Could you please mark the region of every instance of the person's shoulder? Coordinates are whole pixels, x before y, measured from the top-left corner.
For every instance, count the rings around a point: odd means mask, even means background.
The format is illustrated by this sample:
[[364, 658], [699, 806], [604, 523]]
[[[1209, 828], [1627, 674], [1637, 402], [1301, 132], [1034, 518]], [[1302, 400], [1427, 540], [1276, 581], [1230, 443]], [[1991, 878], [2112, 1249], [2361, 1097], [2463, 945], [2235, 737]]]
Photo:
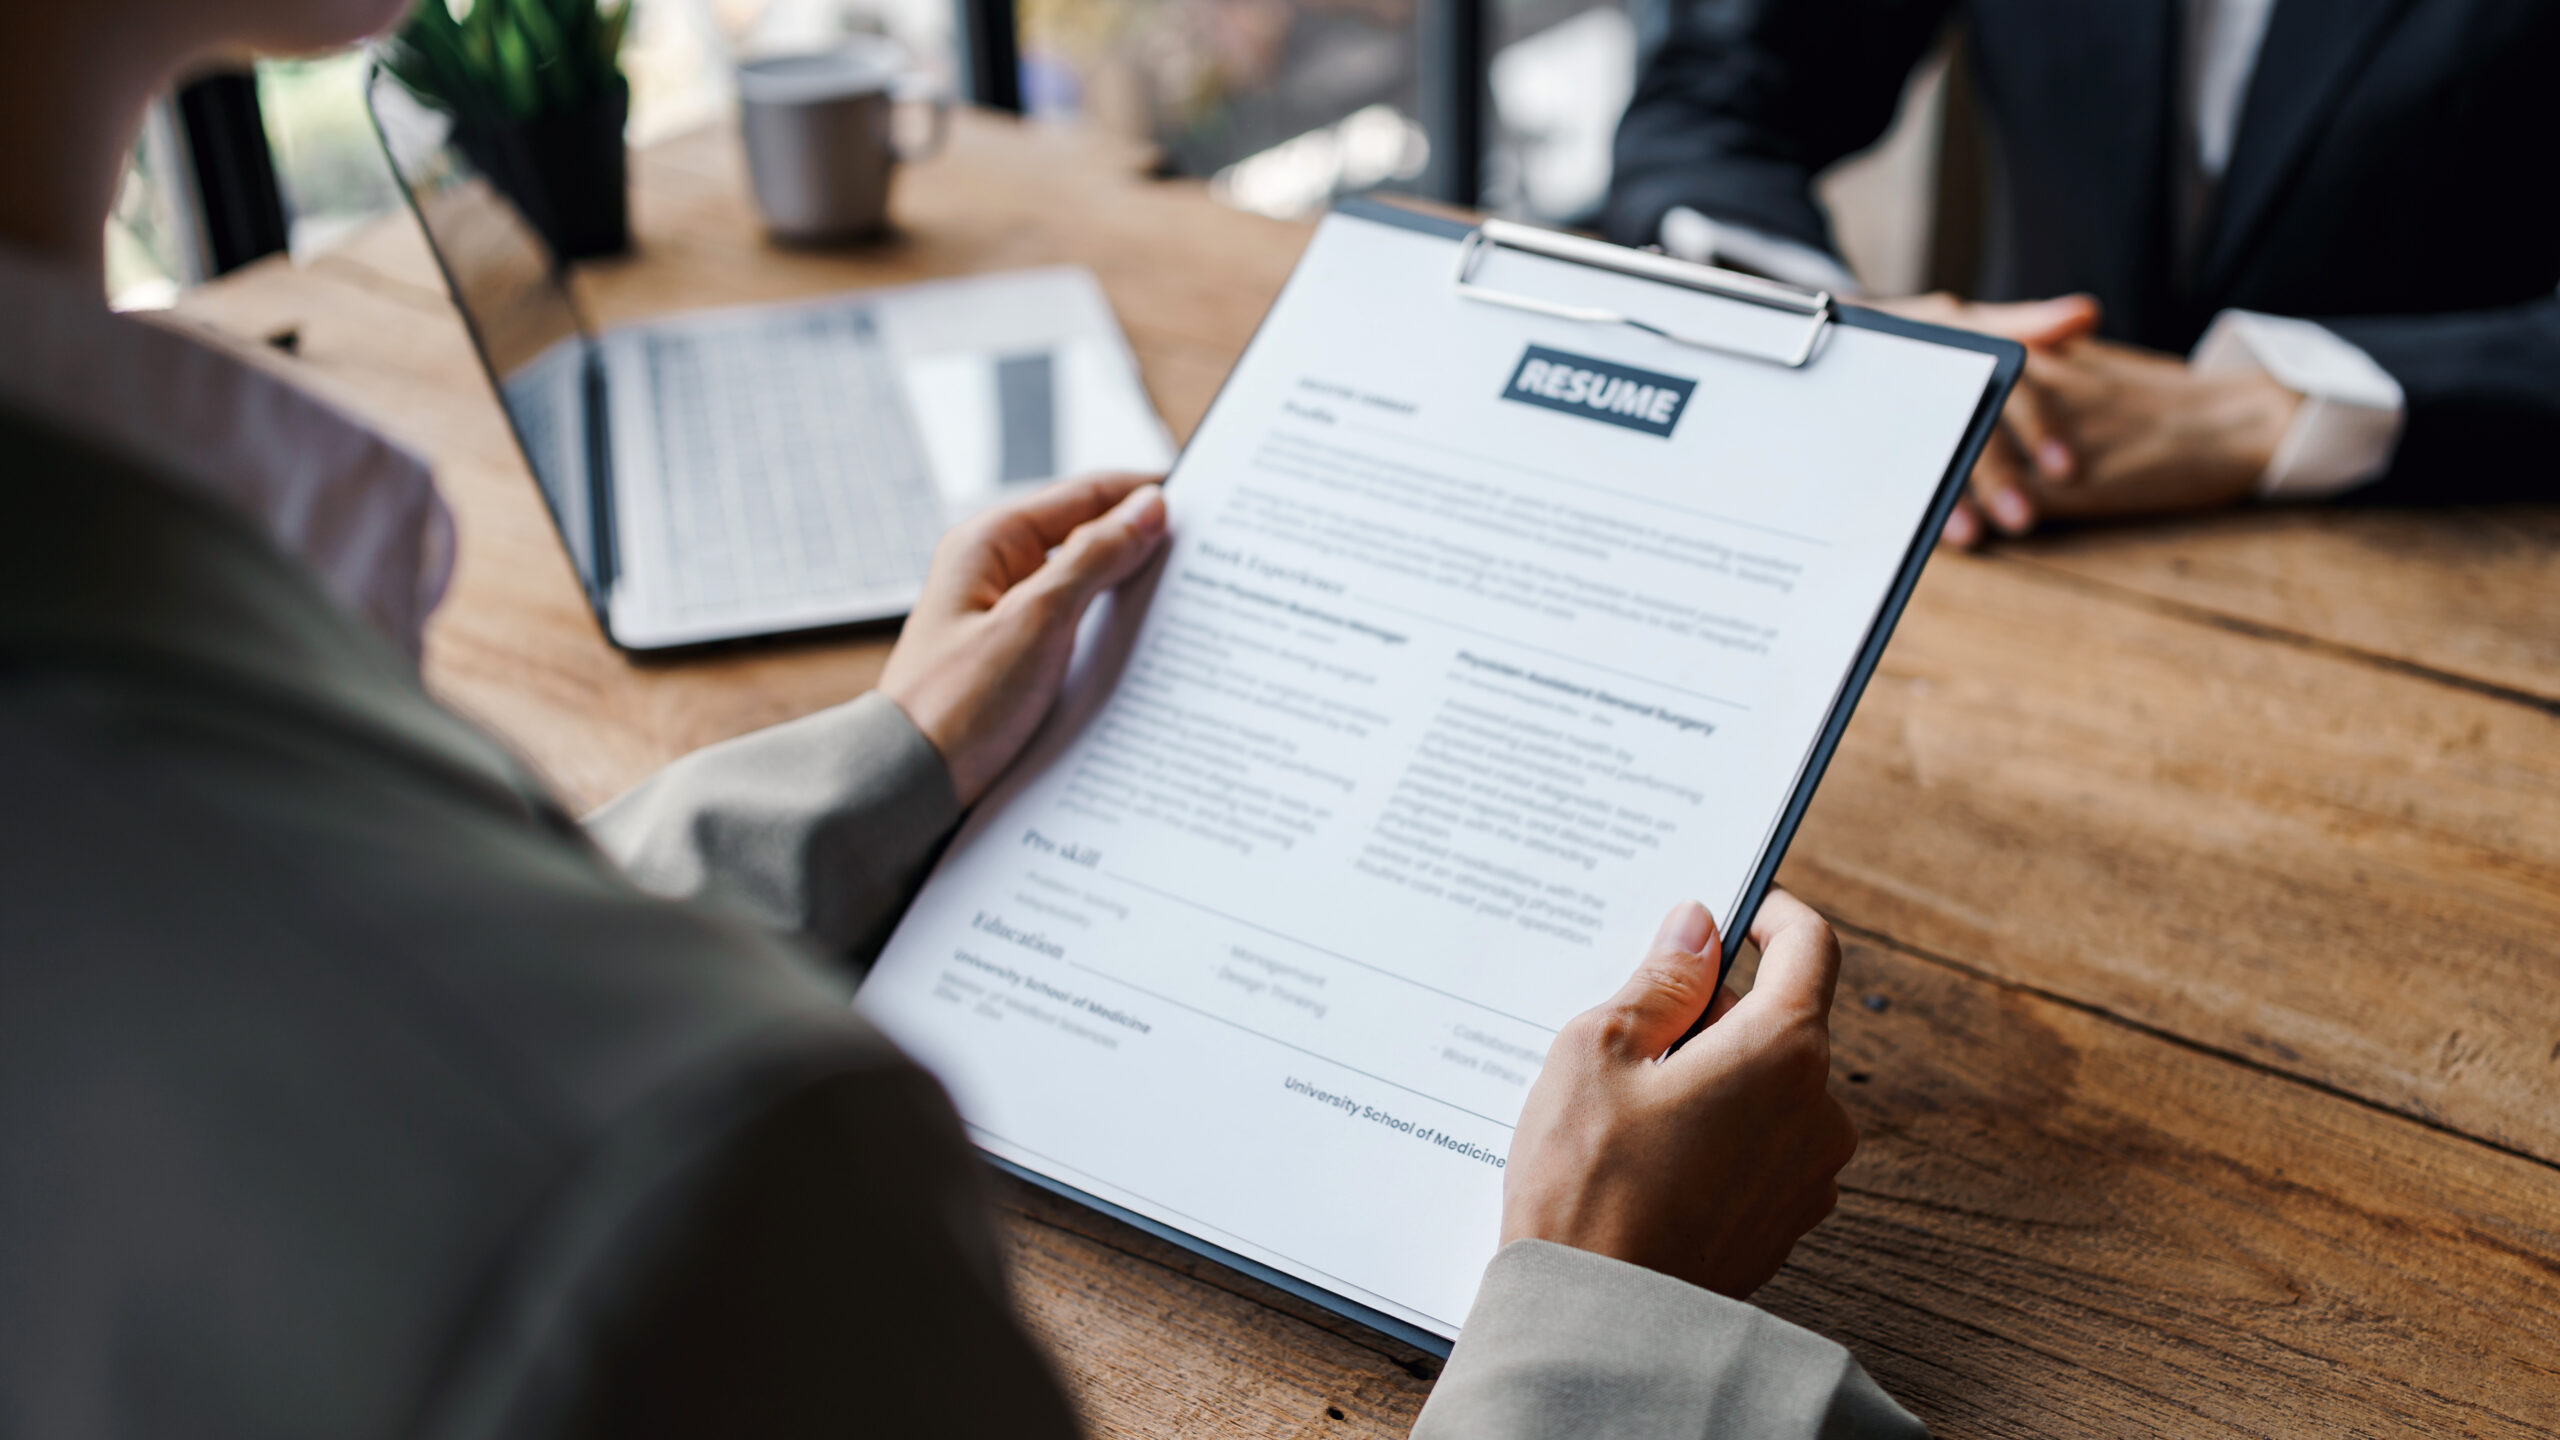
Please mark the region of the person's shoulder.
[[[0, 1146], [42, 1184], [0, 1224], [0, 1268], [27, 1281], [0, 1300], [0, 1331], [22, 1332], [40, 1316], [93, 1318], [95, 1334], [57, 1334], [75, 1352], [106, 1354], [118, 1326], [187, 1336], [192, 1374], [229, 1373], [284, 1396], [316, 1374], [352, 1376], [337, 1434], [364, 1431], [367, 1408], [421, 1393], [437, 1352], [505, 1267], [566, 1242], [544, 1230], [565, 1195], [606, 1196], [652, 1183], [631, 1155], [665, 1166], [819, 1082], [912, 1107], [913, 1069], [850, 1009], [845, 986], [787, 938], [639, 895], [566, 820], [440, 770], [413, 749], [330, 716], [269, 707], [183, 675], [31, 669], [0, 673]], [[0, 1356], [0, 1388], [78, 1407], [104, 1397], [60, 1394], [82, 1371], [17, 1373], [35, 1351]]]
[[490, 1082], [525, 1087], [519, 1101], [538, 1113], [554, 1089], [589, 1117], [662, 1083], [661, 1072], [752, 1049], [757, 1032], [808, 1027], [887, 1053], [850, 1011], [848, 987], [793, 938], [639, 893], [555, 805], [338, 718], [250, 702], [180, 676], [23, 678], [0, 705], [0, 784], [13, 798], [0, 847], [26, 852], [0, 872], [16, 913], [48, 913], [48, 933], [61, 944], [119, 934], [126, 966], [188, 971], [193, 982], [249, 993], [282, 1019], [382, 1024], [452, 1047]]

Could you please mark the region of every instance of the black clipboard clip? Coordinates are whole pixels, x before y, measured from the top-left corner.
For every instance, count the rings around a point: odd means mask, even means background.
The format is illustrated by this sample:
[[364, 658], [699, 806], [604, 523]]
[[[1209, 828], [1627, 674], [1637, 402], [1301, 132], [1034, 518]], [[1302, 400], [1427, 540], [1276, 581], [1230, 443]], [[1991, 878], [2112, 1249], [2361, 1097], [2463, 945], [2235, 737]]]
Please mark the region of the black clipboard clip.
[[[1459, 247], [1452, 284], [1461, 298], [1584, 323], [1625, 325], [1672, 342], [1799, 368], [1807, 364], [1835, 314], [1835, 299], [1829, 291], [1809, 291], [1752, 276], [1509, 221], [1488, 218], [1466, 236]], [[1800, 341], [1787, 348], [1771, 349], [1738, 344], [1726, 338], [1676, 332], [1615, 310], [1567, 304], [1492, 288], [1474, 278], [1486, 254], [1502, 247], [1608, 270], [1802, 316], [1808, 321]]]

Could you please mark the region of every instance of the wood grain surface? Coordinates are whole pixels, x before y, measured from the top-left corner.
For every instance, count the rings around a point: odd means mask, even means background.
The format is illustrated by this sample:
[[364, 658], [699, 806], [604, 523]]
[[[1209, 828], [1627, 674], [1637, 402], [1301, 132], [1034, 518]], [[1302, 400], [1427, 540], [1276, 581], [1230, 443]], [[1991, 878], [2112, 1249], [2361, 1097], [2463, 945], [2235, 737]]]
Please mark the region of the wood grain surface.
[[1775, 1312], [1850, 1343], [1882, 1383], [1944, 1435], [2527, 1436], [2560, 1432], [2560, 1173], [2087, 1012], [1873, 943], [1852, 943], [1843, 973], [1835, 1075], [1865, 1136], [1840, 1209], [1758, 1299]]
[[2271, 637], [2330, 648], [2491, 690], [2560, 705], [2560, 508], [2542, 506], [2432, 512], [2358, 507], [2349, 502], [2325, 507], [2248, 511], [2182, 522], [2087, 532], [2021, 547], [2013, 553], [2024, 561]]
[[[2314, 507], [2078, 534], [1932, 565], [1784, 872], [1854, 935], [1839, 1009], [1835, 1080], [1868, 1135], [1835, 1216], [1759, 1300], [1845, 1343], [1943, 1435], [2544, 1435], [2560, 1429], [2560, 811], [2560, 511], [2391, 514]], [[246, 348], [430, 454], [462, 530], [462, 566], [429, 640], [429, 683], [518, 746], [578, 804], [595, 803], [690, 748], [844, 699], [873, 683], [888, 635], [839, 634], [642, 665], [603, 644], [414, 229], [381, 224], [301, 269], [273, 261], [191, 294], [172, 321]], [[603, 319], [1068, 260], [1100, 275], [1169, 424], [1187, 435], [1287, 274], [1307, 231], [1218, 208], [1196, 185], [1145, 181], [1143, 151], [1083, 134], [963, 114], [949, 156], [901, 176], [895, 241], [852, 251], [777, 250], [751, 218], [733, 135], [709, 130], [635, 155], [637, 256], [581, 275], [582, 299]], [[1101, 1435], [1401, 1435], [1437, 1371], [1431, 1359], [1039, 1190], [997, 1181], [1022, 1306]], [[290, 330], [295, 359], [260, 343]]]
[[1943, 557], [1931, 566], [1811, 810], [1782, 878], [1819, 908], [1912, 945], [2553, 1161], [2560, 1157], [2560, 818], [2560, 714], [2317, 649], [2272, 642], [2093, 592], [2011, 560]]
[[[2560, 1429], [2560, 1172], [2014, 987], [1998, 985], [1874, 940], [1853, 939], [1843, 972], [1834, 1077], [1865, 1134], [1837, 1215], [1814, 1233], [1758, 1303], [1850, 1346], [1882, 1383], [1943, 1435], [2540, 1436]], [[1103, 1434], [1400, 1435], [1437, 1364], [1111, 1221], [1005, 1181], [1021, 1300]], [[1248, 1333], [1257, 1358], [1239, 1370], [1231, 1346]]]

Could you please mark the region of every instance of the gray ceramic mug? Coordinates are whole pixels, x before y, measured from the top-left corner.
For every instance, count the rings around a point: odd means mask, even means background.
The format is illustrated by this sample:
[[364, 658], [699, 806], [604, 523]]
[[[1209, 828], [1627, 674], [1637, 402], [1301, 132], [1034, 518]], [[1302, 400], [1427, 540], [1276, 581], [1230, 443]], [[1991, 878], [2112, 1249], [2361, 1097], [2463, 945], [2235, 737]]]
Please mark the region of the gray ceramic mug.
[[[923, 159], [939, 149], [947, 136], [948, 102], [918, 94], [922, 82], [892, 43], [871, 37], [857, 37], [824, 52], [769, 57], [746, 62], [736, 71], [742, 126], [753, 191], [769, 228], [777, 238], [800, 242], [846, 241], [876, 234], [885, 227], [890, 180], [897, 162]], [[903, 99], [929, 105], [933, 118], [927, 140], [910, 151], [893, 134], [894, 111]]]

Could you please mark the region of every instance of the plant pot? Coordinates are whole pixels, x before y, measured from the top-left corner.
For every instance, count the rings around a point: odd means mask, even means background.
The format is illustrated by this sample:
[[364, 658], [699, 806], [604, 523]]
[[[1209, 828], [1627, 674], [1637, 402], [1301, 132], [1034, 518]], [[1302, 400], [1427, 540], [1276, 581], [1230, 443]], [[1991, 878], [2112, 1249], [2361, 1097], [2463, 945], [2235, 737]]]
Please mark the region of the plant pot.
[[456, 130], [457, 144], [500, 192], [513, 201], [547, 244], [556, 264], [622, 253], [629, 248], [627, 168], [623, 131], [628, 109], [628, 85], [618, 76], [610, 93], [592, 105], [575, 110], [553, 112], [522, 123], [493, 127], [463, 123]]

